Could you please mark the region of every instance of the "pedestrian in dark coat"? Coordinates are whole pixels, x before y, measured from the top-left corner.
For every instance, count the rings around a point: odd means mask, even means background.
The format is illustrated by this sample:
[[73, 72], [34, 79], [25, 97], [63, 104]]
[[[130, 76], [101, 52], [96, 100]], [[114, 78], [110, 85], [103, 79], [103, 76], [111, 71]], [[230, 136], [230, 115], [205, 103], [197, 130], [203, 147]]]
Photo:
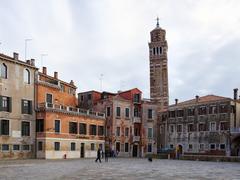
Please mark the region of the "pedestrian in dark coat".
[[102, 149], [98, 148], [97, 153], [97, 157], [95, 161], [96, 163], [99, 159], [100, 164], [101, 162], [101, 150]]

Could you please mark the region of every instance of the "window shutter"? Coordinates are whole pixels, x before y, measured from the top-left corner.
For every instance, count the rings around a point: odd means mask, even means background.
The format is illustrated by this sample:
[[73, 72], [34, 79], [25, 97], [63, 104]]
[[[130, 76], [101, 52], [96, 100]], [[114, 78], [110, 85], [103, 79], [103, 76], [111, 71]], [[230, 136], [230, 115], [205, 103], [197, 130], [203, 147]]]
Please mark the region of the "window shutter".
[[29, 101], [29, 114], [32, 114], [32, 101]]
[[0, 96], [0, 110], [1, 112], [3, 108], [2, 107], [2, 96]]
[[12, 112], [12, 97], [8, 97], [8, 111], [11, 112]]
[[24, 114], [24, 102], [25, 101], [21, 100], [21, 106], [22, 114]]

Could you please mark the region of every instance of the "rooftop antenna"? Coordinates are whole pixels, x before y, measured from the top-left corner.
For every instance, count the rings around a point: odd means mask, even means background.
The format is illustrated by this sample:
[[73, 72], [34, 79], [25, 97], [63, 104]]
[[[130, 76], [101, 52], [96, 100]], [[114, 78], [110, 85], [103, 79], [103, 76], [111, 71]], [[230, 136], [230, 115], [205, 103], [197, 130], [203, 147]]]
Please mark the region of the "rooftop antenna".
[[25, 61], [27, 58], [27, 42], [32, 41], [32, 39], [25, 39]]
[[100, 79], [99, 77], [100, 83], [100, 89], [102, 92], [102, 83], [104, 74], [100, 74]]
[[41, 54], [41, 68], [43, 65], [43, 58], [44, 56], [48, 56], [48, 54]]
[[159, 17], [157, 16], [156, 20], [157, 22], [156, 27], [159, 27]]

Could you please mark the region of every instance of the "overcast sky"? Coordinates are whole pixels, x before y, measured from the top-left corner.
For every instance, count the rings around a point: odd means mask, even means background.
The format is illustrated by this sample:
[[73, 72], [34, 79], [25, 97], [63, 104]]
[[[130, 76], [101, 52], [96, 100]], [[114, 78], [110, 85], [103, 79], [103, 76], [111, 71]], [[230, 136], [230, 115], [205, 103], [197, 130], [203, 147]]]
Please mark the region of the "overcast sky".
[[[156, 27], [156, 16], [160, 17], [160, 26], [166, 30], [169, 49], [168, 56], [170, 103], [177, 97], [180, 101], [192, 98], [197, 94], [202, 95], [213, 94], [232, 97], [232, 89], [236, 87], [240, 88], [240, 0], [234, 0], [154, 0], [79, 0], [59, 1], [43, 0], [39, 1], [31, 0], [19, 1], [15, 0], [0, 0], [0, 52], [12, 56], [12, 52], [19, 52], [21, 60], [25, 58], [25, 39], [29, 38], [33, 40], [27, 43], [27, 59], [35, 58], [38, 67], [47, 66], [50, 76], [55, 71], [59, 71], [59, 77], [69, 83], [72, 78], [78, 87], [78, 92], [89, 90], [101, 90], [100, 78], [102, 73], [102, 90], [114, 92], [137, 87], [142, 91], [145, 98], [149, 98], [149, 64], [148, 43], [150, 39], [150, 31]], [[41, 62], [41, 54], [49, 54], [43, 57]]]

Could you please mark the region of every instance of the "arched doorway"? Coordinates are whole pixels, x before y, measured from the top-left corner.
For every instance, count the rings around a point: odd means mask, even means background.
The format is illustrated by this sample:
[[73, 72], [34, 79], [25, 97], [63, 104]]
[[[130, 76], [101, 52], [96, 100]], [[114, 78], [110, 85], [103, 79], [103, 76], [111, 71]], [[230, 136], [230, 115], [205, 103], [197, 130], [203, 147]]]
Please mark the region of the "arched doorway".
[[235, 137], [234, 137], [231, 144], [231, 155], [234, 156], [240, 156], [240, 135], [239, 135]]

